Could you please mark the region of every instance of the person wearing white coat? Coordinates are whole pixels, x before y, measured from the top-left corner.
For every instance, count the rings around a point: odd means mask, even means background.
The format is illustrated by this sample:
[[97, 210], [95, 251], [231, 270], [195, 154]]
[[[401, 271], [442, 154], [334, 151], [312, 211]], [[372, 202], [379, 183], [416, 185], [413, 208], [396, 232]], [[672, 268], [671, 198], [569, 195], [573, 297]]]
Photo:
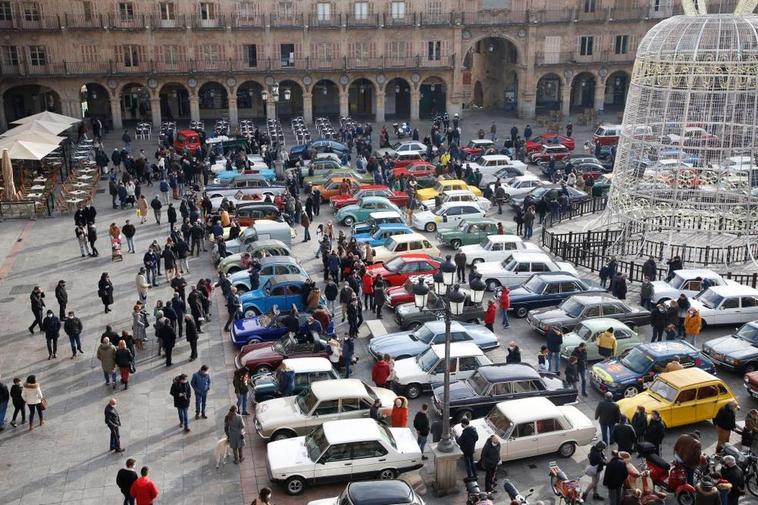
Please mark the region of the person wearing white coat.
[[22, 389], [22, 397], [28, 406], [29, 408], [29, 431], [33, 430], [34, 413], [37, 412], [39, 416], [39, 422], [40, 426], [44, 424], [43, 412], [41, 404], [44, 397], [41, 391], [40, 385], [37, 383], [35, 375], [29, 375]]

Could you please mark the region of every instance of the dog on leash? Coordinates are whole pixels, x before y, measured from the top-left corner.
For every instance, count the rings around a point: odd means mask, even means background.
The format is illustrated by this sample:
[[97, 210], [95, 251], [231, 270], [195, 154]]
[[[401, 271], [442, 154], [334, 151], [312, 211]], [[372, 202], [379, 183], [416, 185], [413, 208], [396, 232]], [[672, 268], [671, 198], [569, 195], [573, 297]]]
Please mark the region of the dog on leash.
[[227, 437], [224, 437], [218, 441], [215, 447], [214, 453], [216, 462], [216, 467], [217, 469], [222, 465], [226, 464], [229, 452], [229, 442]]

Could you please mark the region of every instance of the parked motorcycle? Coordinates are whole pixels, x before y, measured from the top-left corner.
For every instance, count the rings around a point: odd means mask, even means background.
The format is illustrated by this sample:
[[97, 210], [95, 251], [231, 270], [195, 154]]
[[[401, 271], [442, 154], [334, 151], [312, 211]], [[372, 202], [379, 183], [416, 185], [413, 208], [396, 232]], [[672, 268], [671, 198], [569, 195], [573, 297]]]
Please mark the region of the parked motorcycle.
[[721, 457], [728, 455], [732, 455], [743, 472], [746, 487], [749, 493], [754, 496], [758, 496], [758, 457], [748, 449], [741, 450], [729, 443], [724, 443], [721, 452]]
[[549, 472], [551, 487], [555, 495], [559, 497], [559, 503], [564, 502], [568, 505], [574, 505], [583, 503], [581, 485], [580, 479], [569, 479], [563, 471], [559, 467], [555, 461], [549, 463]]
[[493, 498], [491, 494], [486, 492], [482, 492], [476, 479], [464, 479], [465, 485], [466, 485], [467, 499], [466, 505], [493, 505]]
[[410, 137], [412, 134], [412, 129], [409, 123], [405, 122], [401, 124], [394, 122], [393, 125], [395, 135], [398, 139], [406, 137]]
[[505, 479], [503, 483], [504, 489], [509, 496], [512, 502], [516, 502], [521, 505], [528, 505], [528, 498], [534, 493], [534, 489], [530, 488], [528, 492], [525, 496], [521, 495], [518, 490], [509, 479]]
[[655, 445], [644, 442], [639, 445], [638, 450], [639, 454], [644, 460], [643, 464], [640, 470], [649, 472], [649, 476], [652, 481], [654, 486], [668, 492], [674, 493], [679, 505], [694, 505], [696, 488], [687, 482], [687, 473], [684, 465], [676, 460], [670, 464], [655, 453]]

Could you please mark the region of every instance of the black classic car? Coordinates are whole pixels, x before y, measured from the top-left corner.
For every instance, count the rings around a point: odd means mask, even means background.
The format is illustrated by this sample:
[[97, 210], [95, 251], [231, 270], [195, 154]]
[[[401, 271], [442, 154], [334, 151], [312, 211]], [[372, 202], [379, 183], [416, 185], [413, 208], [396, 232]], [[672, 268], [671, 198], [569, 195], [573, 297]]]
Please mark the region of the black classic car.
[[[450, 414], [457, 424], [463, 417], [474, 418], [485, 416], [500, 401], [539, 396], [545, 397], [555, 404], [560, 405], [576, 402], [578, 391], [551, 373], [543, 373], [524, 363], [482, 366], [470, 378], [450, 384]], [[438, 413], [442, 413], [443, 386], [435, 386], [433, 390], [433, 406]]]
[[548, 328], [558, 326], [564, 333], [570, 331], [580, 322], [587, 319], [600, 317], [617, 319], [633, 329], [650, 323], [650, 312], [642, 307], [632, 304], [626, 300], [620, 300], [608, 294], [578, 294], [566, 299], [557, 308], [542, 308], [529, 311], [527, 321], [530, 326], [539, 333], [545, 334]]
[[566, 272], [544, 272], [532, 276], [522, 285], [510, 291], [511, 310], [515, 313], [516, 317], [523, 318], [527, 316], [529, 310], [557, 305], [570, 296], [581, 293], [594, 293], [601, 294], [605, 291], [600, 287]]
[[[414, 330], [421, 327], [424, 323], [438, 319], [438, 315], [440, 310], [444, 309], [444, 301], [430, 292], [427, 303], [427, 308], [424, 310], [419, 310], [414, 303], [407, 303], [399, 305], [395, 309], [395, 321], [403, 330]], [[463, 322], [478, 323], [484, 316], [485, 311], [482, 303], [476, 304], [472, 302], [469, 296], [466, 296], [463, 313], [459, 315], [452, 315], [453, 319]]]

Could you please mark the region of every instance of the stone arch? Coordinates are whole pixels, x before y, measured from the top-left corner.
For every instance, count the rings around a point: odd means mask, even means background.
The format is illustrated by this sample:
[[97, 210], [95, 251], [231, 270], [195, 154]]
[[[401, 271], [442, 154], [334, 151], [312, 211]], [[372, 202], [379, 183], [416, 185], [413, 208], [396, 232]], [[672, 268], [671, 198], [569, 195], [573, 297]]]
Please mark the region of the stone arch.
[[165, 82], [158, 92], [160, 101], [161, 113], [162, 118], [167, 121], [184, 120], [189, 119], [191, 116], [189, 99], [190, 95], [188, 88], [183, 83], [177, 82]]
[[[473, 64], [473, 60], [470, 55], [477, 51], [477, 46], [488, 39], [501, 39], [512, 45], [516, 52], [515, 64], [516, 63], [523, 61], [524, 50], [517, 39], [502, 33], [491, 33], [484, 33], [477, 36], [468, 41], [468, 46], [462, 57], [462, 64], [464, 68], [471, 69], [471, 66], [466, 66], [467, 59], [470, 64]], [[489, 47], [480, 46], [479, 49], [485, 49], [489, 50]]]
[[219, 119], [228, 114], [228, 100], [229, 92], [226, 86], [216, 81], [208, 80], [198, 87], [198, 99], [200, 119]]
[[390, 79], [385, 87], [385, 110], [386, 118], [406, 118], [410, 117], [411, 111], [411, 91], [413, 87], [409, 81], [402, 77], [395, 77]]
[[312, 98], [312, 117], [338, 117], [340, 112], [340, 88], [336, 81], [326, 78], [318, 80], [311, 88]]
[[537, 79], [535, 103], [536, 105], [536, 113], [538, 114], [550, 111], [561, 111], [562, 89], [565, 84], [561, 76], [555, 73], [545, 73]]
[[[304, 90], [303, 85], [293, 79], [287, 79], [279, 82], [279, 100], [276, 104], [277, 112], [278, 116], [282, 118], [289, 118], [303, 116], [304, 112], [304, 98], [303, 100]], [[289, 90], [290, 100], [285, 100], [285, 91]]]
[[235, 92], [237, 98], [238, 116], [241, 119], [251, 119], [264, 120], [266, 116], [266, 104], [262, 97], [262, 93], [265, 88], [263, 84], [256, 80], [246, 80], [238, 85]]
[[578, 112], [587, 109], [591, 109], [595, 107], [595, 90], [598, 85], [599, 81], [598, 77], [593, 73], [588, 71], [584, 71], [573, 77], [571, 85], [570, 102], [570, 112]]
[[374, 120], [376, 109], [376, 94], [378, 88], [374, 81], [366, 77], [360, 77], [353, 80], [348, 86], [348, 113], [351, 117], [369, 120]]
[[62, 107], [61, 94], [55, 89], [47, 85], [35, 84], [23, 84], [8, 87], [3, 93], [3, 97], [6, 121], [9, 123], [30, 115], [45, 111], [49, 111], [58, 113], [62, 113]]
[[98, 82], [90, 81], [82, 85], [80, 89], [80, 109], [84, 117], [99, 118], [104, 125], [108, 126], [112, 125], [112, 115], [110, 103], [111, 94], [106, 86]]
[[464, 70], [464, 82], [471, 83], [480, 82], [480, 93], [473, 102], [485, 109], [498, 110], [516, 110], [519, 94], [519, 72], [523, 58], [523, 51], [518, 41], [500, 33], [485, 33], [469, 42], [469, 48], [463, 55], [462, 63]]
[[444, 78], [437, 76], [428, 76], [421, 81], [419, 85], [419, 114], [420, 118], [430, 118], [439, 113], [445, 112], [447, 105], [447, 83]]
[[623, 111], [630, 82], [630, 76], [628, 72], [621, 70], [613, 72], [606, 78], [604, 96], [604, 110], [609, 111]]
[[134, 82], [127, 82], [119, 88], [119, 92], [122, 120], [147, 121], [151, 121], [151, 93], [148, 87], [142, 83]]

